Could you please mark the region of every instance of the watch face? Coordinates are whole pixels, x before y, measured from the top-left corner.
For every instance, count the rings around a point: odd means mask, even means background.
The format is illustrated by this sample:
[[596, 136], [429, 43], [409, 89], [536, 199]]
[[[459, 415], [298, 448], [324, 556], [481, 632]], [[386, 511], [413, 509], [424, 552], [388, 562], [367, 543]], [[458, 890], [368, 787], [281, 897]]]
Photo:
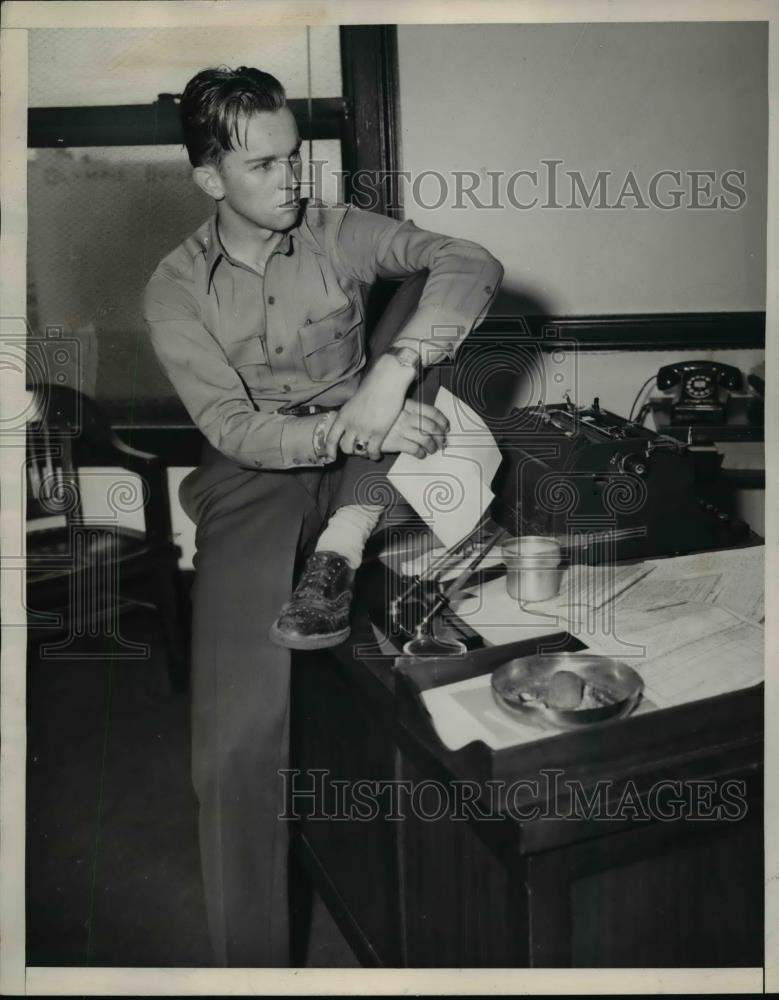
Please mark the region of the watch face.
[[419, 354], [413, 348], [406, 346], [396, 348], [392, 348], [391, 352], [403, 366], [416, 367], [419, 361]]
[[716, 386], [714, 377], [706, 373], [694, 373], [687, 376], [684, 382], [684, 395], [689, 399], [695, 401], [708, 401], [714, 399], [716, 395]]

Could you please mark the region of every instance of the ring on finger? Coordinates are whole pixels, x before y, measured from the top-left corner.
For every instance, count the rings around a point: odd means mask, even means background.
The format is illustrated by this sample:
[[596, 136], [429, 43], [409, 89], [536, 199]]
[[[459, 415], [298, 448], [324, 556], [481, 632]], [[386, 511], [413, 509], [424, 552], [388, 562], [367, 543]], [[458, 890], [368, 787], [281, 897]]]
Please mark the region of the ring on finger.
[[354, 443], [354, 452], [361, 455], [367, 453], [369, 446], [369, 442], [365, 440], [361, 439], [356, 439]]

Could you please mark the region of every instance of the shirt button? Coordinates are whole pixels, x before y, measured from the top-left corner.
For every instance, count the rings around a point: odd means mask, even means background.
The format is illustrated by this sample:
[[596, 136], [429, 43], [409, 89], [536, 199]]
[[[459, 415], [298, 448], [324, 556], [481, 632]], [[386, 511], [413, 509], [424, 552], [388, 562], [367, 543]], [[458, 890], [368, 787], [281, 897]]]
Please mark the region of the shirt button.
[[284, 348], [281, 346], [279, 346], [275, 348], [275, 354], [279, 354], [283, 353]]
[[311, 321], [312, 322], [310, 318], [307, 318], [305, 321], [305, 325], [311, 325]]
[[254, 463], [257, 468], [261, 468], [262, 466], [262, 462], [260, 461], [255, 461], [255, 463]]
[[343, 333], [341, 331], [337, 331], [335, 334], [335, 339], [340, 339], [343, 337]]
[[491, 294], [493, 292], [493, 288], [490, 286], [486, 286], [485, 285], [484, 290], [487, 294]]
[[275, 297], [271, 295], [272, 296], [269, 296], [267, 300], [270, 305], [274, 304], [275, 302]]
[[288, 384], [284, 384], [283, 387], [284, 391], [292, 391], [292, 386]]

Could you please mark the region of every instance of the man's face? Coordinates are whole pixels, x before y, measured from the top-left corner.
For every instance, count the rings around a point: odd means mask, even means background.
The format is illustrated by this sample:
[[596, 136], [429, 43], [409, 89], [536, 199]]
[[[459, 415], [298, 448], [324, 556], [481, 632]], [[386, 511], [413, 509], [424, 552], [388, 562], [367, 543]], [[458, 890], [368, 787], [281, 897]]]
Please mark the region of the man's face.
[[271, 112], [260, 112], [239, 120], [239, 136], [242, 143], [234, 150], [227, 151], [216, 171], [226, 207], [242, 219], [268, 230], [285, 231], [295, 224], [299, 210], [301, 164], [300, 153], [301, 140], [294, 117], [287, 107]]

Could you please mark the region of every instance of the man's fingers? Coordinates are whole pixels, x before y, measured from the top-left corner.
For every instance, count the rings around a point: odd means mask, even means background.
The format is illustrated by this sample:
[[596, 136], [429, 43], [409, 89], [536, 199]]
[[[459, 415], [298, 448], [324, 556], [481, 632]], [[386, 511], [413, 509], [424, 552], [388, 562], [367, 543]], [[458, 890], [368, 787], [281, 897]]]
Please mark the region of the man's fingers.
[[354, 447], [357, 436], [351, 429], [346, 429], [343, 434], [340, 441], [340, 448], [343, 453], [348, 454], [354, 454]]
[[337, 417], [331, 427], [327, 437], [326, 444], [327, 455], [330, 460], [334, 460], [337, 456], [339, 443], [345, 432], [345, 427], [340, 417]]
[[449, 422], [445, 415], [436, 407], [432, 405], [418, 402], [417, 406], [420, 416], [424, 417], [431, 420], [439, 426], [441, 430], [445, 433], [449, 430]]
[[400, 450], [405, 453], [421, 459], [425, 458], [428, 453], [422, 446], [409, 438], [404, 438], [401, 444]]
[[437, 448], [442, 449], [446, 443], [446, 436], [444, 431], [442, 431], [439, 424], [429, 418], [422, 416], [419, 420], [418, 427], [423, 433], [434, 438]]
[[382, 438], [374, 434], [370, 439], [369, 443], [368, 454], [369, 458], [374, 461], [378, 461], [382, 457], [381, 446]]
[[329, 459], [334, 460], [338, 455], [338, 444], [343, 448], [343, 437], [346, 432], [346, 427], [338, 416], [333, 424], [327, 437], [327, 454]]
[[417, 427], [413, 427], [406, 431], [406, 437], [417, 444], [424, 449], [424, 454], [431, 454], [435, 452], [440, 445], [433, 436], [422, 431]]

